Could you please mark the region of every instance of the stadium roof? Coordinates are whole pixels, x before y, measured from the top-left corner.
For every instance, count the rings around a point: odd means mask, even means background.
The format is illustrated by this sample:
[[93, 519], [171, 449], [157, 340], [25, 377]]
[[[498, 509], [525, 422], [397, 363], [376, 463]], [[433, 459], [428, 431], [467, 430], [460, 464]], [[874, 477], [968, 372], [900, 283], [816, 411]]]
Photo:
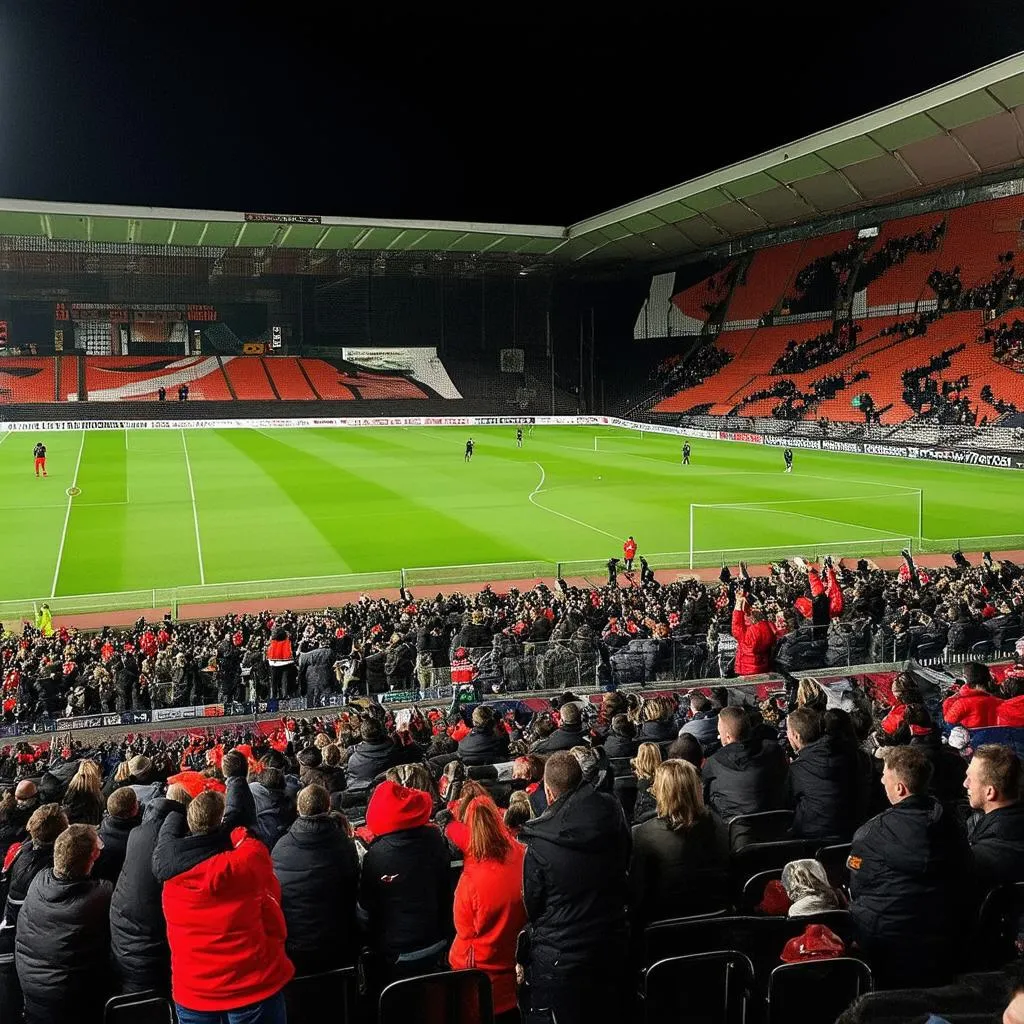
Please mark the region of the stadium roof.
[[[756, 233], [932, 191], [951, 184], [1024, 165], [1024, 57], [1021, 53], [875, 112], [566, 227], [434, 221], [392, 220], [92, 205], [0, 199], [0, 235], [47, 242], [128, 244], [160, 248], [339, 250], [480, 253], [571, 263], [659, 260], [694, 253]], [[741, 132], [757, 96], [750, 96], [747, 103], [723, 114], [723, 130]], [[706, 144], [689, 138], [679, 129], [679, 145]]]

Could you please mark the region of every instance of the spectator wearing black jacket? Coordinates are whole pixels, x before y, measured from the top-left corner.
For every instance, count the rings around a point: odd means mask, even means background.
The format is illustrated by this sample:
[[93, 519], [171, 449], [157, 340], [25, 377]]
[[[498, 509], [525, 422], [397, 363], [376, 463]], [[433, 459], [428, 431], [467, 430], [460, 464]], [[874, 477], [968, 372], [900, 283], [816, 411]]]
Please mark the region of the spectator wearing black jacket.
[[629, 874], [629, 905], [634, 937], [641, 934], [644, 927], [654, 920], [684, 916], [716, 910], [729, 904], [728, 834], [721, 822], [704, 807], [700, 777], [693, 765], [682, 760], [667, 760], [657, 767], [652, 788], [657, 808], [657, 817], [633, 828], [633, 848]]
[[389, 739], [382, 723], [375, 718], [367, 718], [360, 725], [361, 742], [354, 747], [346, 766], [347, 781], [350, 789], [367, 788], [378, 775], [382, 775], [387, 769], [398, 764], [401, 759], [400, 753], [394, 743]]
[[970, 852], [960, 828], [937, 800], [927, 794], [932, 767], [924, 751], [908, 746], [887, 748], [882, 782], [891, 807], [856, 830], [848, 863], [851, 880], [851, 911], [858, 943], [882, 987], [909, 987], [936, 984], [948, 976], [955, 963], [958, 940], [966, 932], [965, 907], [969, 893]]
[[452, 915], [453, 900], [449, 848], [440, 830], [430, 823], [434, 803], [428, 793], [385, 780], [375, 789], [367, 808], [366, 824], [374, 838], [362, 861], [357, 914], [367, 932], [369, 945], [383, 962], [387, 979], [425, 973], [441, 966], [453, 930]]
[[545, 755], [558, 751], [567, 751], [574, 747], [585, 743], [581, 725], [581, 716], [579, 707], [574, 703], [567, 703], [562, 706], [559, 712], [560, 724], [550, 736], [533, 744], [530, 752]]
[[726, 707], [718, 714], [718, 733], [722, 747], [705, 761], [702, 770], [706, 803], [726, 823], [736, 816], [783, 808], [785, 804], [785, 789], [787, 770], [785, 757], [777, 742], [766, 738], [752, 736], [749, 717], [741, 707]]
[[354, 964], [358, 950], [355, 915], [359, 881], [359, 864], [355, 848], [342, 816], [330, 812], [330, 795], [323, 786], [309, 785], [299, 792], [297, 802], [298, 817], [272, 851], [273, 866], [282, 889], [282, 907], [288, 930], [286, 951], [300, 976]]
[[57, 838], [68, 826], [66, 814], [58, 803], [49, 803], [38, 808], [28, 820], [27, 827], [29, 838], [22, 843], [4, 874], [6, 886], [6, 897], [3, 915], [0, 919], [0, 954], [10, 954], [14, 952], [14, 942], [18, 917], [31, 883], [35, 876], [45, 869], [52, 868], [54, 844]]
[[623, 986], [628, 986], [628, 972], [622, 969], [627, 948], [627, 923], [624, 903], [631, 841], [619, 802], [582, 782], [582, 771], [576, 758], [569, 752], [556, 752], [545, 763], [544, 785], [549, 805], [547, 812], [521, 826], [519, 838], [527, 847], [524, 865], [523, 895], [529, 921], [524, 965], [532, 1011], [552, 1010], [561, 1024], [617, 1019]]
[[718, 735], [717, 720], [720, 708], [714, 704], [703, 694], [698, 692], [690, 695], [688, 700], [691, 716], [679, 731], [679, 735], [692, 735], [700, 744], [705, 756], [709, 756], [720, 747]]
[[0, 856], [5, 856], [9, 847], [24, 840], [27, 835], [27, 822], [40, 803], [36, 783], [26, 779], [18, 783], [12, 796], [4, 796], [4, 804], [0, 810]]
[[492, 764], [508, 760], [508, 733], [504, 731], [496, 721], [492, 709], [484, 705], [479, 705], [472, 712], [472, 730], [458, 742], [458, 752], [460, 760], [466, 765], [473, 766]]
[[15, 964], [24, 999], [26, 1024], [80, 1024], [99, 1020], [111, 987], [109, 965], [110, 952], [109, 913], [112, 888], [109, 882], [89, 877], [101, 850], [96, 830], [91, 825], [71, 825], [55, 841], [53, 867], [42, 870], [31, 882], [19, 920], [15, 943]]
[[[157, 798], [146, 806], [141, 824], [129, 834], [124, 863], [112, 895], [110, 909], [111, 950], [116, 983], [121, 992], [139, 992], [152, 989], [164, 993], [170, 990], [170, 950], [167, 942], [165, 921], [161, 903], [162, 886], [153, 875], [152, 860], [161, 826], [171, 812], [185, 813], [191, 797], [181, 785], [171, 785], [165, 798]], [[240, 781], [248, 793], [248, 788], [243, 777]]]
[[106, 880], [115, 885], [123, 867], [130, 833], [141, 822], [141, 808], [134, 790], [129, 787], [122, 787], [114, 792], [107, 800], [107, 810], [98, 832], [102, 845], [102, 852], [93, 870], [93, 877]]
[[334, 672], [335, 655], [333, 651], [324, 639], [319, 637], [307, 643], [314, 645], [303, 651], [306, 641], [300, 647], [301, 652], [298, 659], [298, 684], [300, 693], [304, 692], [310, 698], [311, 706], [318, 706], [335, 690], [336, 678]]
[[1010, 748], [993, 744], [980, 746], [975, 752], [966, 773], [965, 786], [973, 813], [969, 820], [967, 834], [979, 896], [989, 889], [999, 885], [1024, 881], [1024, 805], [1020, 803], [1022, 776], [1021, 762], [1015, 752]]
[[859, 794], [858, 764], [855, 748], [845, 748], [824, 732], [822, 717], [814, 708], [805, 706], [796, 709], [788, 715], [786, 725], [788, 744], [797, 754], [788, 771], [788, 803], [794, 809], [793, 836], [807, 839], [847, 841], [858, 822], [854, 819], [857, 809], [863, 806], [863, 799]]
[[638, 743], [636, 736], [636, 728], [625, 713], [618, 713], [612, 717], [610, 728], [604, 741], [604, 749], [607, 757], [611, 759], [632, 758], [636, 752]]

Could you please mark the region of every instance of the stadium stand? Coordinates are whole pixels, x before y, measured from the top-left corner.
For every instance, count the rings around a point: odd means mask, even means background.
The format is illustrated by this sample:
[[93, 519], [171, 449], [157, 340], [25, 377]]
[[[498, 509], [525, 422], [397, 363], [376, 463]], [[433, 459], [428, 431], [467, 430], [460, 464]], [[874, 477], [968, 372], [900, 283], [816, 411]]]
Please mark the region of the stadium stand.
[[56, 362], [50, 358], [29, 358], [5, 357], [0, 360], [0, 403], [18, 403], [25, 402], [38, 403], [52, 402], [56, 400]]
[[318, 397], [314, 392], [309, 379], [304, 373], [299, 360], [286, 357], [269, 357], [262, 360], [265, 369], [273, 385], [276, 396], [282, 400], [314, 400]]
[[241, 401], [260, 401], [273, 400], [279, 396], [275, 395], [268, 373], [261, 358], [241, 356], [243, 357], [222, 357], [225, 375], [235, 398]]
[[[89, 401], [156, 401], [158, 389], [162, 386], [170, 393], [176, 391], [180, 384], [189, 384], [191, 400], [225, 401], [232, 397], [220, 363], [216, 357], [152, 358], [133, 356], [85, 357], [84, 361], [85, 389]], [[69, 389], [67, 375], [61, 374], [68, 400], [74, 400], [78, 393]], [[268, 385], [267, 392], [273, 397]]]

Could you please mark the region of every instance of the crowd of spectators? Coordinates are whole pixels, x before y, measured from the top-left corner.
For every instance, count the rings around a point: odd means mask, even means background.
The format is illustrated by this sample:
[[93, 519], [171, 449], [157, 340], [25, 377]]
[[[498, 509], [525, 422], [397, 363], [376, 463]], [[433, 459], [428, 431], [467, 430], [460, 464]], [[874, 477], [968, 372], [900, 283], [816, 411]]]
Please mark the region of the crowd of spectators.
[[954, 380], [937, 379], [936, 375], [951, 366], [952, 356], [964, 351], [966, 345], [962, 343], [932, 356], [928, 364], [907, 369], [902, 374], [903, 400], [914, 412], [915, 416], [937, 424], [973, 426], [977, 424], [977, 411], [972, 405], [968, 392], [971, 386], [970, 378], [966, 374]]
[[[0, 951], [14, 952], [14, 970], [0, 976], [3, 1010], [23, 998], [27, 1024], [93, 1024], [112, 992], [167, 991], [187, 1024], [248, 1012], [254, 1021], [284, 1021], [284, 988], [293, 977], [361, 962], [369, 997], [390, 981], [439, 969], [475, 966], [489, 975], [499, 1021], [542, 1020], [552, 1009], [561, 1022], [629, 1018], [646, 924], [730, 906], [736, 893], [729, 856], [757, 837], [728, 823], [738, 815], [789, 809], [789, 837], [816, 844], [851, 842], [848, 891], [839, 891], [815, 859], [792, 861], [765, 890], [759, 912], [795, 917], [848, 909], [854, 945], [837, 949], [867, 959], [882, 987], [947, 981], [966, 955], [970, 916], [992, 886], [1024, 880], [1024, 813], [1021, 765], [1011, 748], [989, 745], [971, 750], [969, 729], [1024, 724], [1024, 665], [1009, 672], [999, 687], [984, 664], [968, 663], [947, 694], [922, 677], [899, 674], [885, 693], [803, 679], [761, 698], [725, 687], [650, 699], [611, 691], [597, 705], [567, 692], [528, 718], [488, 702], [474, 705], [467, 719], [459, 709], [393, 712], [364, 698], [329, 718], [290, 719], [268, 734], [245, 725], [160, 740], [138, 735], [96, 744], [67, 736], [48, 747], [24, 745], [0, 758], [8, 788], [0, 802], [0, 844], [4, 891]], [[732, 619], [757, 618], [740, 590]], [[757, 657], [747, 638], [737, 657]]]
[[940, 314], [937, 310], [919, 312], [913, 317], [884, 327], [878, 332], [880, 336], [898, 335], [903, 339], [922, 335], [926, 333], [928, 326], [939, 318]]
[[771, 369], [771, 374], [800, 373], [812, 369], [839, 358], [855, 349], [857, 336], [861, 331], [861, 325], [851, 321], [841, 321], [805, 342], [790, 341]]
[[819, 567], [797, 560], [778, 563], [768, 577], [729, 576], [714, 586], [689, 578], [661, 585], [643, 558], [640, 575], [594, 587], [538, 583], [533, 589], [416, 598], [404, 589], [395, 600], [365, 597], [352, 604], [317, 612], [241, 615], [190, 623], [162, 622], [88, 634], [56, 624], [0, 633], [5, 720], [25, 722], [105, 709], [160, 708], [302, 695], [315, 707], [341, 695], [428, 689], [440, 673], [445, 682], [471, 682], [486, 694], [587, 684], [613, 686], [665, 678], [695, 678], [732, 672], [736, 650], [733, 610], [737, 593], [748, 593], [751, 609], [770, 621], [772, 644], [755, 668], [735, 668], [738, 672], [799, 669], [902, 659], [924, 645], [963, 655], [977, 642], [992, 640], [999, 649], [1022, 625], [1024, 574], [1014, 563], [988, 560], [977, 566], [955, 563], [940, 570], [888, 573], [862, 559], [855, 567], [831, 560]]
[[982, 344], [993, 344], [993, 357], [996, 361], [1015, 368], [1024, 368], [1024, 321], [1016, 318], [1010, 323], [1003, 321], [996, 327], [985, 327], [979, 340]]
[[858, 287], [866, 287], [868, 283], [879, 278], [891, 267], [901, 264], [909, 255], [933, 252], [938, 248], [945, 233], [945, 221], [940, 221], [929, 231], [918, 231], [910, 235], [889, 238], [873, 253], [863, 259], [858, 275]]
[[731, 361], [733, 355], [723, 348], [717, 346], [713, 339], [700, 345], [688, 358], [673, 356], [661, 362], [651, 376], [656, 377], [662, 390], [668, 393], [694, 387], [715, 374]]
[[1014, 253], [1010, 251], [996, 257], [1002, 269], [996, 271], [990, 280], [973, 287], [965, 288], [960, 280], [961, 268], [955, 265], [951, 271], [943, 271], [937, 268], [928, 276], [928, 284], [937, 296], [939, 310], [944, 312], [977, 309], [998, 309], [1013, 305], [1024, 290], [1024, 279], [1017, 275], [1014, 264]]

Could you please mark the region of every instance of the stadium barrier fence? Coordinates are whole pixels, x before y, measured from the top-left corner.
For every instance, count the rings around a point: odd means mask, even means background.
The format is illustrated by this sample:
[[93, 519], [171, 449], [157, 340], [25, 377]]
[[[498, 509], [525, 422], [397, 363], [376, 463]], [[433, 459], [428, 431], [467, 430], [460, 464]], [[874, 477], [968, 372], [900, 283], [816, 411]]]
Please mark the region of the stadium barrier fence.
[[[352, 697], [342, 691], [317, 702], [306, 697], [259, 699], [250, 694], [245, 701], [181, 706], [160, 706], [150, 709], [62, 717], [50, 716], [0, 724], [0, 737], [48, 738], [56, 734], [101, 733], [112, 730], [150, 725], [168, 729], [205, 727], [219, 729], [230, 719], [236, 722], [285, 713], [330, 712], [350, 705]], [[377, 694], [376, 700], [394, 710], [418, 706], [423, 712], [433, 707], [447, 707], [448, 711], [486, 701], [522, 706], [528, 712], [536, 710], [530, 703], [561, 695], [568, 687], [584, 700], [594, 698], [606, 688], [586, 679], [573, 686], [558, 685], [488, 694], [473, 687], [460, 687], [460, 694], [443, 675], [438, 675], [434, 686]], [[775, 673], [729, 679], [716, 675], [687, 679], [671, 679], [662, 674], [620, 687], [622, 692], [639, 694], [645, 697], [664, 696], [725, 685], [730, 692], [730, 703], [756, 701], [785, 689], [785, 676]], [[968, 660], [993, 663], [1008, 662], [1008, 654], [996, 652], [982, 655], [968, 654], [865, 664], [831, 666], [809, 670], [821, 684], [858, 677], [865, 678], [923, 668], [958, 664]]]

